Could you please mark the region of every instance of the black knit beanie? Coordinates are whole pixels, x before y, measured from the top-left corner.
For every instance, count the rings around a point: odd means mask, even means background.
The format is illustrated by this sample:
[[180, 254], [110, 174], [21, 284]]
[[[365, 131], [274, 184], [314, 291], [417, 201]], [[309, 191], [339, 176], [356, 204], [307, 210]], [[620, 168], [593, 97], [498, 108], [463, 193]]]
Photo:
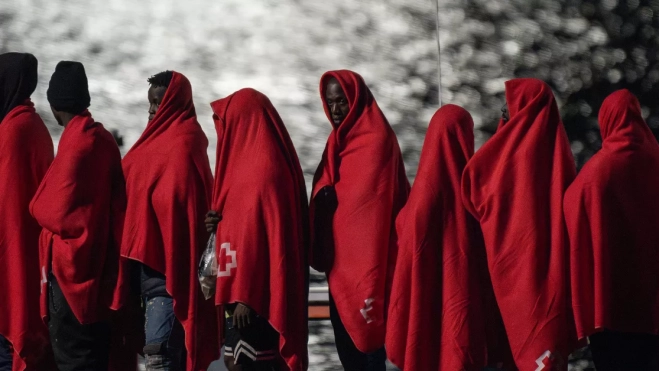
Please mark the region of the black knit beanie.
[[51, 78], [47, 92], [47, 97], [50, 105], [58, 111], [63, 111], [75, 114], [80, 113], [89, 107], [90, 103], [90, 97], [88, 89], [88, 83], [84, 68], [80, 62], [68, 61], [61, 61], [58, 64]]

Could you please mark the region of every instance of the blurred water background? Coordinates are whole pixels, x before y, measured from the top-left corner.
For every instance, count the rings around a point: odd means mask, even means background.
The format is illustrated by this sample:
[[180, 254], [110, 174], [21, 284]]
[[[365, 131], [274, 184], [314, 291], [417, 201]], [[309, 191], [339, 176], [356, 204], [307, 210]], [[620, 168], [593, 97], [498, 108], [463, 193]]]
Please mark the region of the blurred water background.
[[[493, 134], [504, 100], [504, 81], [513, 77], [538, 77], [548, 82], [556, 94], [577, 163], [580, 167], [601, 146], [596, 115], [604, 97], [618, 88], [629, 88], [640, 98], [644, 116], [655, 133], [659, 133], [659, 63], [659, 0], [437, 0], [261, 0], [0, 0], [0, 52], [21, 51], [33, 53], [39, 60], [40, 82], [33, 99], [56, 141], [61, 133], [49, 111], [45, 93], [50, 75], [59, 60], [76, 60], [84, 62], [89, 79], [93, 116], [123, 137], [125, 153], [137, 139], [147, 123], [147, 77], [171, 68], [185, 74], [192, 84], [199, 120], [210, 140], [209, 157], [214, 164], [216, 140], [209, 103], [243, 87], [254, 87], [270, 97], [287, 126], [298, 151], [308, 185], [322, 153], [330, 127], [323, 113], [318, 93], [318, 79], [325, 70], [347, 68], [362, 74], [399, 138], [409, 177], [413, 181], [427, 124], [440, 102], [458, 104], [468, 109], [475, 119], [477, 148]], [[315, 322], [311, 324], [310, 349], [311, 370], [340, 370], [329, 322]], [[589, 369], [588, 352], [578, 352], [570, 367], [573, 371]], [[438, 86], [437, 20], [439, 18], [441, 81], [441, 95]], [[324, 285], [323, 277], [315, 274], [313, 285]]]

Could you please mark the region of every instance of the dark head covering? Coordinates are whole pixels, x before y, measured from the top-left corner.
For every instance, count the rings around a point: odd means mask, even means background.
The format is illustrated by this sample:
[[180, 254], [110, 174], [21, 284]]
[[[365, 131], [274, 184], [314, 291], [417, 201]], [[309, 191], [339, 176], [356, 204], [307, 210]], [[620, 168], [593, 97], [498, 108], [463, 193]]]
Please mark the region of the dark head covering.
[[0, 55], [0, 122], [14, 108], [30, 97], [37, 85], [37, 71], [38, 61], [32, 54], [26, 53], [6, 53]]
[[62, 111], [77, 114], [89, 107], [90, 103], [90, 97], [88, 89], [88, 83], [84, 67], [80, 62], [68, 61], [62, 61], [58, 63], [50, 81], [47, 96], [50, 105], [58, 111]]

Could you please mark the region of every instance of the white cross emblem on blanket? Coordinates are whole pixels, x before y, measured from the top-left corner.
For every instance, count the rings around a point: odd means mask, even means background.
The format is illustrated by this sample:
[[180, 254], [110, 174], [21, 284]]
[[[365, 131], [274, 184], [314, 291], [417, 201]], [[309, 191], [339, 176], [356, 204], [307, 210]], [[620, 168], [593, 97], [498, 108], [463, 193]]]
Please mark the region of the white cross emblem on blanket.
[[552, 356], [551, 351], [547, 350], [535, 361], [538, 366], [535, 371], [541, 371], [546, 369], [547, 364], [545, 364], [545, 360], [551, 360]]
[[363, 301], [365, 302], [364, 308], [360, 309], [360, 312], [366, 321], [368, 323], [374, 322], [373, 321], [373, 320], [368, 314], [369, 311], [373, 310], [373, 308], [372, 304], [374, 300], [373, 298], [369, 298]]
[[232, 273], [231, 270], [237, 268], [236, 251], [231, 249], [230, 243], [222, 243], [220, 249], [218, 260], [218, 277], [226, 277], [231, 276]]

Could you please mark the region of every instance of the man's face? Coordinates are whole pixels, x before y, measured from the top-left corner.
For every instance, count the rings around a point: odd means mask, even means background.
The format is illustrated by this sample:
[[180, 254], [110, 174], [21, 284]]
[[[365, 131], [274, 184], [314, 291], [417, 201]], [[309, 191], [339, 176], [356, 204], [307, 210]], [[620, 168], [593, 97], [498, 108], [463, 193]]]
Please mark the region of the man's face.
[[335, 126], [339, 126], [344, 120], [348, 114], [350, 109], [348, 101], [345, 94], [337, 80], [331, 77], [327, 84], [325, 95], [326, 103], [332, 118], [332, 120]]
[[51, 106], [51, 110], [59, 126], [64, 126], [62, 120], [58, 111], [54, 109], [55, 108]]
[[508, 110], [507, 103], [501, 108], [502, 116], [501, 116], [504, 122], [505, 123], [507, 123], [509, 121], [510, 117]]
[[148, 91], [149, 111], [148, 109], [149, 115], [149, 122], [153, 119], [162, 101], [164, 96], [167, 89], [166, 87], [158, 86], [157, 87], [151, 86]]

